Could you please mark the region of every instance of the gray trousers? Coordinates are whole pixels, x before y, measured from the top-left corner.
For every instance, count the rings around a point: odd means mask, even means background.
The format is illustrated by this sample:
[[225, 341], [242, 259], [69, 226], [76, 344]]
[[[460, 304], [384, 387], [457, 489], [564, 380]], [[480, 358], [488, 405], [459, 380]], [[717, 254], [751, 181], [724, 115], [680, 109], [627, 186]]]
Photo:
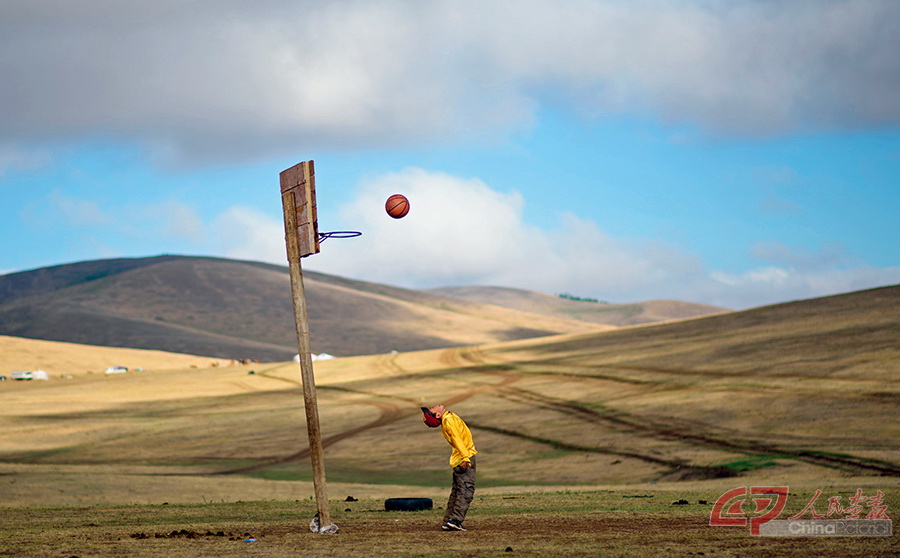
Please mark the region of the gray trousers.
[[470, 458], [471, 465], [464, 469], [460, 466], [453, 468], [452, 487], [443, 521], [445, 523], [449, 520], [454, 520], [460, 523], [464, 520], [468, 509], [474, 497], [475, 490], [476, 470], [476, 458], [474, 456]]

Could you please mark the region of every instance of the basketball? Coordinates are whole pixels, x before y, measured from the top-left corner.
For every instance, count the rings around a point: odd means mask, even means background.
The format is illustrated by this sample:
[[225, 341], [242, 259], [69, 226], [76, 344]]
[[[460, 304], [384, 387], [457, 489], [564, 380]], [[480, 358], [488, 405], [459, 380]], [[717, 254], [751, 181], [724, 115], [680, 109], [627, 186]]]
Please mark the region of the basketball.
[[409, 211], [410, 205], [408, 200], [403, 194], [393, 194], [387, 200], [385, 206], [386, 211], [392, 218], [399, 219], [407, 215]]

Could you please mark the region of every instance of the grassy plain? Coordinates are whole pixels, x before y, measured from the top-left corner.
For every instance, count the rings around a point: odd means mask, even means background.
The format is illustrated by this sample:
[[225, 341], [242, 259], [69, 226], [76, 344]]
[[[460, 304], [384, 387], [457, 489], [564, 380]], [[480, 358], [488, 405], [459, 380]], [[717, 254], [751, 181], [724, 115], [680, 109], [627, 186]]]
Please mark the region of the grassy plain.
[[[441, 509], [412, 512], [385, 512], [382, 500], [369, 498], [351, 502], [334, 502], [332, 514], [341, 531], [332, 535], [312, 534], [307, 527], [316, 505], [310, 500], [160, 505], [56, 507], [0, 509], [0, 556], [28, 556], [52, 558], [61, 556], [154, 558], [160, 556], [222, 557], [241, 556], [294, 557], [302, 556], [481, 557], [518, 556], [783, 556], [788, 555], [845, 556], [851, 553], [868, 556], [895, 556], [898, 546], [896, 537], [857, 539], [816, 537], [800, 538], [750, 536], [747, 527], [709, 527], [709, 504], [720, 494], [715, 490], [665, 490], [621, 489], [607, 491], [535, 493], [521, 492], [476, 497], [467, 521], [467, 533], [444, 533], [438, 528]], [[798, 491], [789, 512], [797, 512], [812, 495]], [[900, 502], [898, 491], [889, 491], [888, 505], [896, 507]]]
[[[829, 496], [884, 491], [890, 511], [896, 510], [900, 475], [900, 423], [896, 422], [900, 365], [900, 287], [889, 288], [661, 325], [461, 348], [317, 361], [316, 379], [332, 508], [346, 530], [333, 540], [309, 533], [305, 526], [314, 510], [299, 371], [293, 363], [146, 370], [119, 376], [81, 374], [69, 380], [0, 383], [0, 554], [60, 556], [71, 542], [72, 555], [297, 555], [431, 555], [504, 555], [508, 546], [518, 555], [658, 554], [780, 554], [807, 549], [817, 555], [838, 554], [846, 541], [762, 541], [739, 529], [707, 526], [713, 500], [729, 488], [759, 485], [791, 486], [790, 506], [801, 508], [816, 489], [823, 490], [822, 512]], [[418, 406], [442, 401], [468, 421], [479, 448], [479, 492], [471, 513], [472, 530], [450, 543], [436, 527], [438, 513], [392, 514], [380, 510], [384, 497], [431, 497], [439, 507], [447, 497], [449, 449], [440, 434], [423, 426]], [[895, 538], [854, 540], [854, 548], [876, 555], [896, 550]], [[215, 534], [259, 532], [265, 544], [230, 541]], [[155, 538], [182, 529], [204, 533], [199, 539]], [[43, 542], [57, 554], [40, 554]], [[33, 549], [34, 554], [15, 554], [15, 548]], [[347, 495], [361, 502], [344, 505]], [[141, 531], [150, 539], [130, 538]]]

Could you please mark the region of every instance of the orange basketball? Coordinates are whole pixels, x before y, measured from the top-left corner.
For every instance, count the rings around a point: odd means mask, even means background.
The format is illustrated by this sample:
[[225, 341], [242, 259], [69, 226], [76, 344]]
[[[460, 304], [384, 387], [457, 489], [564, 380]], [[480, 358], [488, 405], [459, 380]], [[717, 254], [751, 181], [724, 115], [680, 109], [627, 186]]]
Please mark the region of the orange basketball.
[[403, 194], [393, 194], [387, 200], [385, 206], [386, 211], [392, 218], [399, 219], [407, 215], [409, 211], [410, 205], [408, 200]]

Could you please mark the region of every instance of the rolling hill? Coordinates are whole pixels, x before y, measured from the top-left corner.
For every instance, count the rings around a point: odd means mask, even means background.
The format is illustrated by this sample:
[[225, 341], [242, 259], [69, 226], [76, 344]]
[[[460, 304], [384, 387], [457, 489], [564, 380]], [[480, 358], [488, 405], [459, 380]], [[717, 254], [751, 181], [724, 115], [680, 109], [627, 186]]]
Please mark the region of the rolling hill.
[[[147, 258], [102, 260], [76, 263], [0, 276], [0, 334], [12, 336], [104, 346], [150, 349], [232, 359], [287, 360], [297, 351], [288, 270], [283, 266], [214, 258], [172, 256]], [[510, 297], [504, 296], [502, 305], [349, 279], [304, 270], [313, 350], [341, 356], [418, 350], [493, 342], [607, 328], [596, 320], [579, 320], [577, 312], [531, 311], [508, 304]], [[655, 319], [672, 319], [686, 314], [682, 308], [673, 313], [656, 312]], [[711, 311], [706, 306], [692, 305], [693, 315]], [[639, 304], [630, 310], [646, 317]], [[523, 291], [522, 297], [539, 295]]]
[[716, 314], [730, 311], [723, 308], [695, 303], [667, 300], [657, 300], [626, 304], [613, 304], [590, 300], [584, 300], [512, 288], [479, 286], [432, 288], [429, 292], [479, 303], [488, 303], [521, 311], [567, 319], [572, 319], [594, 323], [618, 326], [636, 325]]
[[[900, 472], [900, 423], [896, 422], [900, 368], [900, 285], [671, 323], [453, 348], [316, 361], [316, 382], [331, 497], [446, 496], [448, 446], [440, 435], [422, 425], [419, 405], [439, 401], [461, 415], [472, 429], [479, 452], [479, 491], [500, 493], [629, 486], [642, 498], [678, 486], [700, 487], [717, 494], [736, 486], [790, 485], [792, 493], [827, 488], [830, 493], [895, 489]], [[155, 370], [118, 376], [82, 375], [67, 381], [0, 383], [0, 485], [6, 502], [16, 505], [81, 505], [102, 502], [194, 502], [213, 500], [308, 499], [312, 492], [299, 372], [295, 363], [261, 365], [212, 367]]]

